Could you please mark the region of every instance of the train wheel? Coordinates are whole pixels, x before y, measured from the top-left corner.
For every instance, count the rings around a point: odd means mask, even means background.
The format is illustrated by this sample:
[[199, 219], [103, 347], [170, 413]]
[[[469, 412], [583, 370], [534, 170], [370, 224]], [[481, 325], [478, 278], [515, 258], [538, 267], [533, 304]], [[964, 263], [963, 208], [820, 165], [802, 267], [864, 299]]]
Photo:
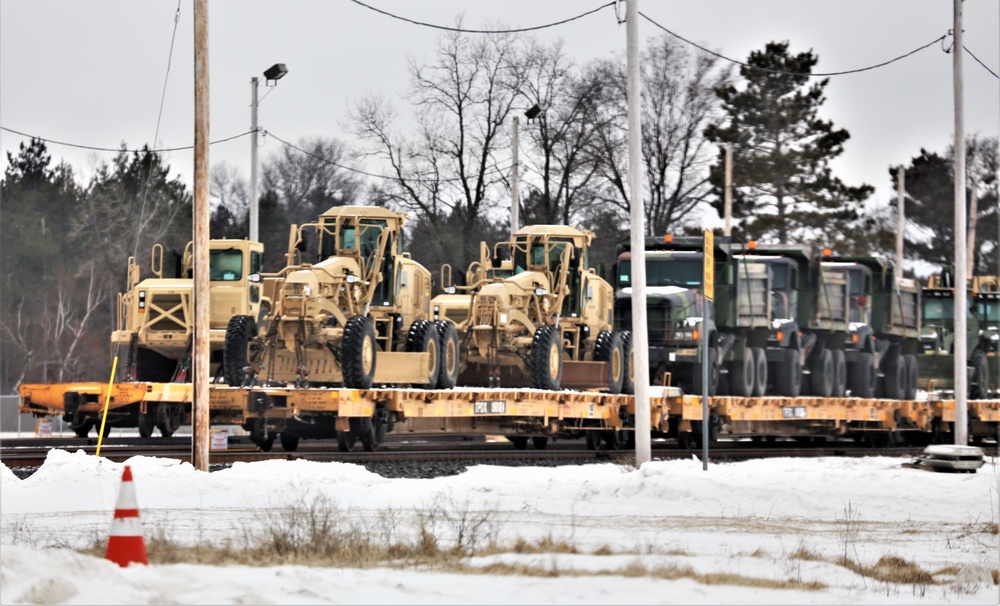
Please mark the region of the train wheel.
[[228, 386], [241, 386], [246, 378], [246, 369], [249, 364], [249, 344], [256, 335], [256, 329], [254, 319], [246, 315], [238, 315], [231, 318], [226, 329], [223, 356], [223, 373]]
[[917, 395], [918, 375], [918, 364], [916, 355], [912, 354], [908, 354], [904, 356], [904, 361], [906, 368], [906, 386], [904, 396], [904, 400], [915, 400]]
[[156, 407], [152, 405], [149, 405], [145, 414], [141, 413], [138, 414], [138, 431], [141, 438], [149, 438], [151, 437], [156, 426]]
[[775, 381], [777, 389], [779, 395], [790, 397], [798, 397], [801, 391], [802, 373], [802, 368], [800, 364], [799, 349], [788, 349], [783, 351], [784, 357], [783, 363], [776, 364], [776, 374]]
[[544, 436], [536, 436], [532, 438], [532, 443], [535, 449], [539, 450], [543, 450], [547, 447], [548, 443], [548, 437]]
[[623, 442], [617, 429], [608, 429], [603, 432], [603, 439], [607, 450], [618, 450], [623, 447]]
[[456, 386], [460, 370], [460, 344], [455, 325], [449, 321], [440, 320], [435, 322], [438, 331], [440, 358], [439, 366], [438, 389], [450, 389]]
[[435, 389], [438, 385], [440, 367], [439, 342], [437, 327], [432, 322], [425, 320], [417, 320], [410, 326], [406, 342], [406, 352], [427, 353], [430, 361], [426, 382], [423, 386], [428, 389]]
[[758, 397], [763, 397], [767, 392], [768, 373], [766, 352], [763, 348], [757, 347], [751, 348], [754, 360], [754, 383], [753, 396]]
[[80, 438], [86, 438], [94, 425], [93, 421], [88, 418], [73, 428], [75, 435]]
[[344, 431], [338, 430], [336, 433], [337, 437], [338, 449], [342, 452], [348, 452], [352, 450], [357, 441], [357, 437], [352, 431]]
[[508, 439], [516, 450], [522, 450], [526, 449], [528, 440], [527, 436], [509, 436]]
[[600, 332], [595, 343], [594, 360], [609, 363], [607, 380], [609, 384], [609, 392], [613, 394], [621, 393], [626, 365], [620, 335], [613, 331], [605, 330]]
[[823, 349], [819, 354], [814, 357], [813, 363], [810, 367], [810, 388], [813, 395], [824, 397], [828, 397], [833, 394], [836, 378], [834, 356], [833, 352], [828, 349]]
[[265, 421], [262, 417], [252, 420], [252, 425], [250, 429], [250, 438], [253, 443], [259, 447], [262, 452], [269, 452], [272, 448], [275, 437], [273, 432], [266, 431]]
[[351, 432], [359, 437], [364, 451], [368, 452], [372, 452], [378, 447], [374, 426], [371, 419], [366, 417], [355, 417], [350, 419]]
[[730, 392], [733, 396], [742, 397], [752, 397], [755, 385], [755, 361], [752, 350], [748, 348], [744, 350], [744, 356], [740, 358], [733, 360], [729, 363], [729, 382]]
[[542, 326], [536, 329], [532, 342], [529, 363], [534, 388], [548, 390], [559, 390], [561, 385], [562, 365], [562, 341], [557, 329], [551, 326]]
[[860, 398], [872, 398], [874, 393], [876, 380], [874, 366], [874, 355], [870, 352], [862, 352], [858, 354], [858, 360], [850, 365], [850, 370], [848, 377], [852, 396]]
[[838, 398], [844, 397], [847, 387], [847, 370], [846, 357], [844, 351], [840, 349], [832, 350], [834, 365], [834, 375], [833, 388], [831, 395]]
[[587, 430], [585, 433], [585, 443], [588, 450], [599, 450], [603, 435], [603, 430]]
[[296, 434], [286, 431], [282, 431], [279, 435], [280, 442], [284, 451], [289, 452], [294, 452], [297, 448], [299, 443], [300, 437]]
[[377, 348], [375, 332], [371, 322], [364, 316], [355, 316], [348, 320], [345, 327], [341, 345], [341, 354], [343, 378], [345, 387], [356, 389], [370, 389], [373, 383], [376, 365], [376, 354]]

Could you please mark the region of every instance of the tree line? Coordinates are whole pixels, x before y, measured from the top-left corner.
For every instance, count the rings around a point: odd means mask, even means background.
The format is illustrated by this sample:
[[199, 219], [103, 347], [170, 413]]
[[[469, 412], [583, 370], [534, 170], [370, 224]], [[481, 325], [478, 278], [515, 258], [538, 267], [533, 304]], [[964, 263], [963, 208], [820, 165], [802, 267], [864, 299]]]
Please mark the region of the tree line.
[[[592, 264], [609, 268], [617, 243], [628, 238], [631, 193], [627, 177], [627, 122], [625, 58], [620, 55], [577, 64], [560, 43], [513, 35], [478, 37], [450, 31], [442, 35], [431, 58], [412, 62], [403, 107], [396, 107], [384, 93], [359, 98], [344, 121], [353, 143], [321, 135], [286, 145], [263, 159], [258, 218], [268, 272], [283, 267], [290, 225], [314, 221], [322, 211], [340, 204], [376, 204], [408, 212], [412, 256], [435, 273], [444, 262], [461, 271], [477, 257], [480, 240], [491, 244], [509, 237], [512, 118], [520, 116], [521, 224], [562, 223], [596, 232]], [[695, 54], [669, 36], [648, 39], [641, 60], [643, 196], [646, 234], [697, 233], [722, 216], [725, 147], [733, 149], [732, 196], [733, 235], [737, 239], [827, 245], [846, 253], [893, 255], [896, 226], [895, 201], [870, 208], [871, 184], [845, 184], [829, 166], [843, 152], [850, 133], [819, 116], [828, 82], [809, 76], [818, 59], [814, 52], [791, 53], [788, 42], [772, 42], [752, 53], [736, 73], [711, 54]], [[3, 297], [0, 312], [3, 346], [0, 389], [10, 394], [21, 382], [99, 380], [110, 372], [109, 341], [130, 255], [147, 271], [152, 244], [181, 252], [191, 238], [192, 194], [154, 150], [120, 151], [84, 184], [66, 162], [54, 162], [44, 141], [34, 139], [7, 154], [9, 165], [0, 182]], [[907, 261], [937, 267], [950, 266], [954, 244], [952, 148], [920, 151], [905, 165], [887, 167], [886, 180], [894, 185], [898, 170], [906, 172]], [[967, 141], [966, 184], [975, 202], [974, 273], [998, 272], [997, 138], [972, 135]], [[211, 237], [245, 238], [249, 230], [249, 186], [246, 177], [222, 163], [211, 169]], [[380, 177], [350, 170], [349, 166], [376, 166]], [[530, 122], [521, 115], [535, 104], [542, 111]]]

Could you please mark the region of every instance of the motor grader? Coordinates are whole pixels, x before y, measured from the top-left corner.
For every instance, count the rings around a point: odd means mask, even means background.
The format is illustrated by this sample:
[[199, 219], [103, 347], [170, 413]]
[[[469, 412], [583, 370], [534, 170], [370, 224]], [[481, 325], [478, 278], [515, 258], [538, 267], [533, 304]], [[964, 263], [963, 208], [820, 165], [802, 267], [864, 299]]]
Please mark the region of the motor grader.
[[[462, 345], [460, 384], [469, 386], [508, 387], [527, 386], [556, 391], [564, 387], [605, 390], [615, 393], [630, 389], [631, 381], [628, 367], [630, 336], [612, 330], [613, 292], [611, 286], [589, 267], [589, 246], [595, 234], [563, 225], [534, 225], [521, 228], [506, 245], [511, 257], [505, 261], [496, 253], [489, 262], [493, 272], [486, 270], [486, 255], [481, 255], [480, 268], [470, 268], [469, 276], [477, 278], [468, 292], [468, 315], [457, 323]], [[455, 309], [461, 301], [444, 300], [443, 295], [435, 299], [440, 310]]]
[[[273, 308], [258, 321], [249, 315], [232, 317], [227, 328], [223, 371], [229, 385], [250, 386], [260, 381], [303, 386], [340, 386], [365, 390], [375, 385], [411, 385], [429, 389], [453, 387], [458, 375], [457, 356], [458, 344], [454, 325], [447, 321], [433, 322], [430, 312], [430, 273], [402, 250], [402, 230], [406, 215], [379, 207], [340, 206], [323, 213], [317, 223], [291, 227], [287, 267], [276, 276], [265, 278], [265, 290], [273, 295]], [[302, 260], [307, 233], [317, 234], [316, 264]], [[453, 351], [450, 362], [441, 352]]]
[[[177, 255], [173, 276], [165, 275], [163, 245], [153, 245], [149, 269], [153, 276], [141, 279], [141, 268], [133, 257], [128, 258], [126, 291], [117, 296], [117, 329], [111, 335], [112, 348], [119, 353], [124, 352], [123, 372], [125, 381], [165, 383], [174, 382], [190, 382], [191, 357], [194, 327], [193, 286], [193, 243], [189, 242], [182, 255]], [[222, 365], [222, 357], [229, 320], [235, 316], [259, 317], [269, 306], [260, 286], [264, 247], [260, 242], [231, 239], [214, 239], [209, 241], [209, 266], [210, 318], [209, 331], [210, 369], [214, 375]], [[166, 438], [178, 429], [186, 412], [180, 404], [161, 404], [130, 412], [130, 418], [114, 419], [112, 424], [138, 425], [140, 435], [147, 438], [156, 427]], [[94, 420], [75, 414], [68, 420], [76, 432], [85, 435], [94, 424]]]

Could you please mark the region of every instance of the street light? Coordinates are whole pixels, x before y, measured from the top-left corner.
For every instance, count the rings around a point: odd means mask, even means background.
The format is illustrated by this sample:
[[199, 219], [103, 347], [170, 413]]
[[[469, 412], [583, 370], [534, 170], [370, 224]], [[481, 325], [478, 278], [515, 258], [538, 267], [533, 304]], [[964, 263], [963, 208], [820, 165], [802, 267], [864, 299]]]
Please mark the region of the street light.
[[[511, 227], [511, 239], [519, 228], [519, 208], [520, 204], [519, 185], [518, 129], [519, 125], [519, 117], [515, 115], [513, 119], [512, 140], [512, 150], [513, 162], [511, 179], [512, 185], [512, 192], [511, 215], [510, 221]], [[529, 122], [533, 120], [542, 112], [542, 109], [537, 103], [523, 113]]]
[[[258, 99], [258, 77], [253, 77], [251, 81], [252, 94], [251, 153], [251, 168], [250, 207], [249, 212], [250, 216], [249, 239], [253, 241], [258, 241], [258, 125], [257, 121]], [[286, 75], [288, 71], [285, 64], [279, 63], [272, 66], [263, 72], [265, 79], [265, 85], [275, 86], [277, 81]]]

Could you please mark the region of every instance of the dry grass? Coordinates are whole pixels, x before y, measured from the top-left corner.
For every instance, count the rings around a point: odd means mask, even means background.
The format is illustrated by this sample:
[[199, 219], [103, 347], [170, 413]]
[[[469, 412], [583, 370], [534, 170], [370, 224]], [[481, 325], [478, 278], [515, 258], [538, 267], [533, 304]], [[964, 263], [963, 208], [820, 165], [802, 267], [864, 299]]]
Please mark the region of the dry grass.
[[933, 585], [938, 584], [935, 579], [935, 575], [922, 569], [916, 564], [896, 556], [882, 556], [873, 566], [866, 566], [855, 560], [843, 557], [839, 558], [836, 563], [860, 575], [880, 581], [890, 583], [917, 585]]

